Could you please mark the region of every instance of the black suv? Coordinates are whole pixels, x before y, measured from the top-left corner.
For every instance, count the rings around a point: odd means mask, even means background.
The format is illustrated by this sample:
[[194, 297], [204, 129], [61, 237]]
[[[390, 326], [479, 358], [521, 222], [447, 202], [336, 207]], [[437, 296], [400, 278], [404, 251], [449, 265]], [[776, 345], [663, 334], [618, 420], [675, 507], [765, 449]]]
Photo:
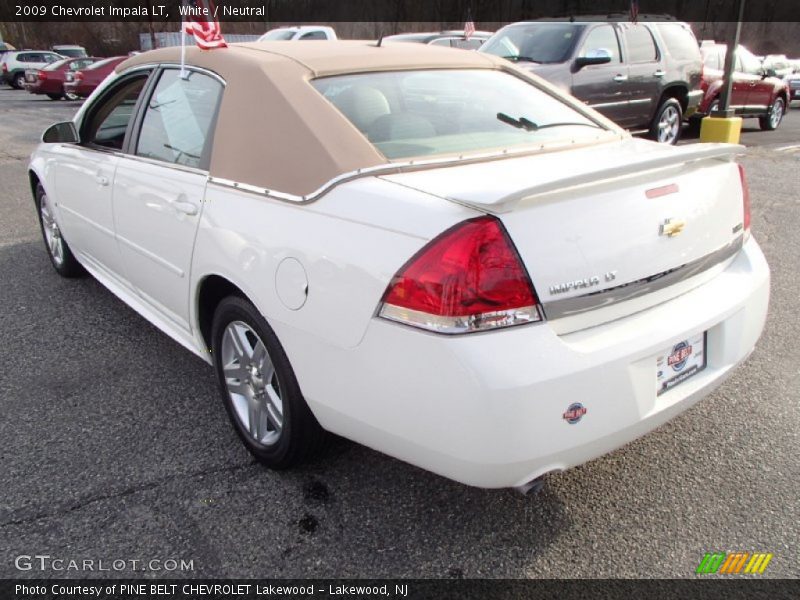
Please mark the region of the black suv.
[[698, 44], [689, 25], [675, 21], [629, 22], [603, 21], [533, 21], [511, 24], [498, 31], [478, 50], [505, 58], [564, 89], [621, 126], [637, 133], [646, 133], [659, 142], [674, 144], [679, 139], [682, 121], [695, 113], [703, 97], [701, 86], [702, 60]]

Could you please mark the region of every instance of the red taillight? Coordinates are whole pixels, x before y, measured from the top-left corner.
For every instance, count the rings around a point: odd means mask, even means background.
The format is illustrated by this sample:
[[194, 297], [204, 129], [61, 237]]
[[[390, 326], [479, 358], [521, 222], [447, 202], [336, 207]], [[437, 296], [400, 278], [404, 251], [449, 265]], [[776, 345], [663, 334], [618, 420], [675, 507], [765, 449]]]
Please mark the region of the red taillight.
[[442, 333], [465, 333], [511, 326], [541, 320], [537, 299], [530, 280], [513, 244], [500, 221], [493, 217], [486, 216], [465, 221], [448, 230], [433, 240], [406, 264], [393, 279], [386, 291], [379, 312], [381, 317]]
[[740, 163], [738, 167], [741, 181], [743, 198], [743, 228], [746, 233], [749, 232], [751, 224], [751, 202], [750, 195], [745, 173], [744, 168]]
[[46, 80], [47, 76], [46, 72], [41, 70], [37, 72], [37, 75], [39, 80], [41, 81]]
[[80, 71], [79, 71], [75, 73], [74, 78], [77, 81], [79, 81], [83, 79], [83, 73]]

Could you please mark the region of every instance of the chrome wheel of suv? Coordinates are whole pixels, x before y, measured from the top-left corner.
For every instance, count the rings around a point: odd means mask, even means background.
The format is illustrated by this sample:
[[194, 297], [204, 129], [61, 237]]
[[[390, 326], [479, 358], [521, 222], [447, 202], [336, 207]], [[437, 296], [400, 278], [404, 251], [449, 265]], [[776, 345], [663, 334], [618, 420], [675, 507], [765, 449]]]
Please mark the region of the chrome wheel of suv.
[[675, 98], [667, 98], [660, 105], [652, 124], [650, 132], [650, 137], [659, 143], [672, 144], [676, 144], [680, 136], [682, 121], [682, 111], [680, 103]]

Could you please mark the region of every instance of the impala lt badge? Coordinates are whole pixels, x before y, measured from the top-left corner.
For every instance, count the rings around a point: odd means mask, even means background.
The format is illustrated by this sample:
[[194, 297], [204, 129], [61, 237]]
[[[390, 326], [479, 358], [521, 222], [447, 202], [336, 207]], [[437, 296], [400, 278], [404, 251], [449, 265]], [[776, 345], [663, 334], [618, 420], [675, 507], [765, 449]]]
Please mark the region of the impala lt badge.
[[686, 220], [681, 219], [668, 218], [660, 225], [659, 234], [661, 235], [665, 235], [669, 237], [674, 237], [680, 234], [686, 226]]

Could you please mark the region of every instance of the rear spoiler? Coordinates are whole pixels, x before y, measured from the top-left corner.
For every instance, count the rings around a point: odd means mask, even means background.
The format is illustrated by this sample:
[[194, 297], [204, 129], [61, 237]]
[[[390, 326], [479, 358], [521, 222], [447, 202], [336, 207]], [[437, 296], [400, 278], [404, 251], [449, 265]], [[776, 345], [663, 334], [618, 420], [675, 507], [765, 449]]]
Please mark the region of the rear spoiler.
[[617, 166], [590, 171], [586, 171], [576, 175], [567, 176], [517, 190], [512, 193], [483, 201], [463, 200], [456, 197], [448, 198], [452, 201], [484, 211], [495, 213], [509, 212], [522, 200], [579, 187], [602, 184], [614, 180], [640, 177], [645, 173], [708, 160], [732, 161], [735, 157], [746, 153], [746, 149], [743, 145], [725, 144], [693, 144], [676, 148], [666, 156], [637, 160]]

